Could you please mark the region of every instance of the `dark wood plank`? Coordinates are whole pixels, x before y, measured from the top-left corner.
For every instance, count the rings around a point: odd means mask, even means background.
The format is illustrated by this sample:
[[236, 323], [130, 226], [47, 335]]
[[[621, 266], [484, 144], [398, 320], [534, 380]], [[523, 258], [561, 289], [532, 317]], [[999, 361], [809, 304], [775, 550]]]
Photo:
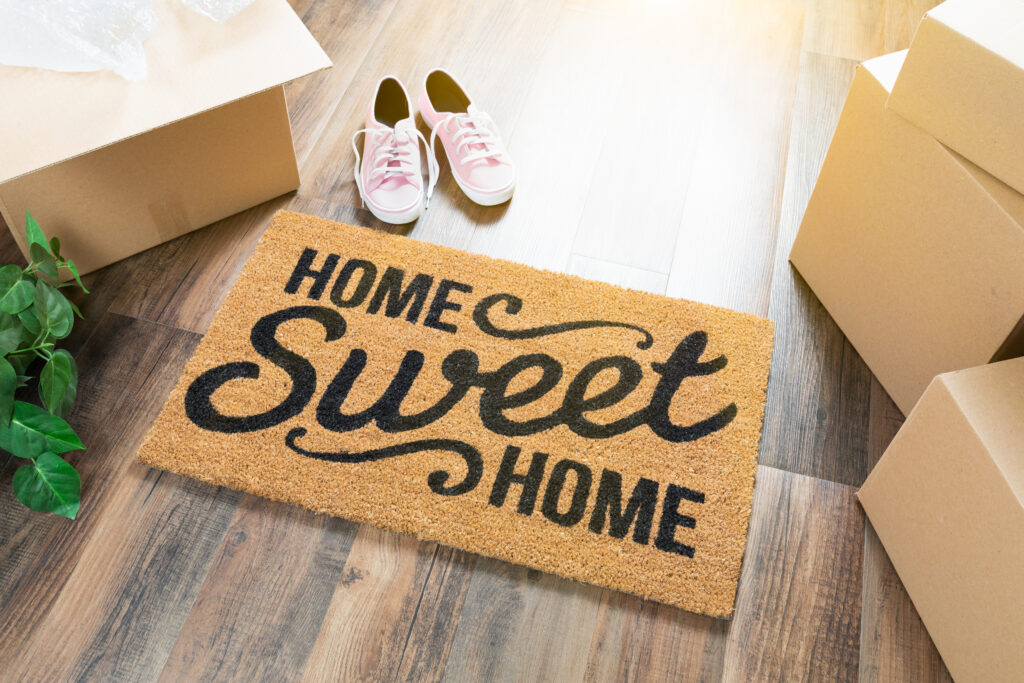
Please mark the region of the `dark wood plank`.
[[197, 591], [214, 548], [218, 546], [240, 496], [187, 480], [160, 481], [162, 474], [133, 462], [137, 447], [198, 340], [197, 335], [108, 313], [78, 357], [82, 375], [78, 403], [69, 418], [89, 449], [69, 457], [83, 478], [82, 509], [77, 522], [25, 511], [11, 499], [9, 467], [0, 483], [5, 509], [11, 509], [15, 534], [3, 536], [3, 633], [15, 635], [0, 640], [0, 660], [16, 662], [15, 671], [35, 679], [91, 674], [99, 676], [125, 675], [151, 670], [154, 656], [161, 664], [174, 638], [161, 649], [156, 642], [169, 623], [175, 634], [189, 608], [191, 585]]
[[952, 679], [873, 528], [868, 523], [865, 535], [864, 564], [863, 618], [860, 646], [860, 680], [867, 682], [902, 681], [946, 682]]
[[769, 385], [761, 463], [796, 472], [858, 486], [867, 475], [868, 406], [872, 374], [787, 259], [841, 110], [856, 65], [848, 60], [804, 52], [796, 98], [785, 189], [777, 245], [769, 315], [776, 323], [775, 351]]
[[724, 681], [776, 680], [856, 680], [858, 673], [861, 580], [864, 520], [851, 487], [763, 466], [758, 469], [750, 531], [738, 593], [735, 616], [729, 627], [726, 647]]
[[586, 672], [589, 645], [600, 608], [602, 589], [490, 559], [480, 558], [476, 564], [447, 662], [444, 679], [458, 681], [503, 680], [580, 680]]
[[127, 259], [104, 270], [124, 270], [120, 274], [113, 272], [107, 277], [122, 278], [123, 283], [109, 309], [114, 312], [198, 332], [204, 333], [269, 223], [274, 212], [286, 208], [352, 223], [356, 214], [354, 209], [323, 201], [297, 198], [293, 195], [285, 195]]
[[613, 591], [605, 590], [591, 645], [586, 674], [587, 681], [716, 681], [722, 678], [728, 622], [690, 613]]
[[299, 678], [343, 571], [345, 561], [359, 525], [246, 494], [217, 554], [160, 677], [164, 681], [233, 679], [290, 681]]
[[479, 557], [466, 552], [442, 546], [438, 549], [405, 643], [396, 679], [416, 683], [442, 680], [473, 570]]
[[438, 551], [438, 545], [362, 524], [349, 552], [343, 571], [304, 669], [304, 680], [394, 680], [400, 669], [404, 646], [407, 639]]

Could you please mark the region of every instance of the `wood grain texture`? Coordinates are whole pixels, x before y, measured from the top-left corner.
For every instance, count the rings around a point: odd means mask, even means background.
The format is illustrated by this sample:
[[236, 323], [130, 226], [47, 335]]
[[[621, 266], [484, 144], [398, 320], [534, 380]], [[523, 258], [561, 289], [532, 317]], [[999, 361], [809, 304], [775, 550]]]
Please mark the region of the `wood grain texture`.
[[776, 235], [783, 190], [794, 95], [797, 84], [804, 9], [804, 2], [747, 0], [721, 4], [716, 24], [730, 26], [729, 37], [720, 41], [715, 69], [708, 70], [708, 100], [699, 134], [685, 210], [678, 229], [666, 294], [706, 302], [763, 316], [767, 314]]
[[805, 52], [802, 57], [794, 110], [784, 195], [777, 240], [769, 315], [776, 323], [776, 348], [767, 402], [761, 463], [804, 474], [860, 486], [868, 472], [867, 449], [871, 373], [801, 277], [787, 260], [840, 114], [856, 64], [844, 59]]
[[832, 56], [861, 61], [907, 47], [922, 15], [942, 0], [809, 0], [804, 35], [804, 49]]
[[[359, 525], [337, 518], [310, 514], [292, 505], [268, 502], [246, 494], [233, 519], [160, 677], [164, 681], [205, 680], [234, 677], [256, 680], [289, 680], [297, 678], [309, 655], [342, 572]], [[257, 658], [249, 656], [254, 649], [267, 655]]]
[[723, 681], [776, 680], [856, 680], [858, 669], [863, 520], [851, 487], [766, 467], [759, 467], [750, 532], [738, 593], [736, 615], [728, 630]]
[[78, 402], [68, 418], [89, 450], [68, 455], [68, 460], [79, 470], [83, 483], [81, 511], [76, 521], [33, 513], [20, 506], [13, 495], [10, 484], [14, 471], [22, 463], [14, 458], [0, 476], [0, 600], [0, 647], [0, 663], [20, 658], [85, 551], [108, 518], [122, 518], [112, 497], [130, 468], [138, 476], [143, 470], [134, 465], [134, 451], [198, 340], [197, 335], [110, 314], [97, 323], [97, 333], [76, 356], [81, 373]]
[[[80, 399], [70, 419], [90, 449], [71, 456], [85, 483], [82, 511], [77, 522], [24, 511], [10, 493], [15, 459], [0, 461], [0, 680], [557, 680], [562, 681], [947, 680], [948, 674], [853, 494], [903, 421], [901, 415], [786, 259], [838, 117], [856, 61], [907, 46], [917, 21], [934, 0], [679, 0], [532, 0], [463, 2], [426, 0], [292, 0], [294, 8], [334, 61], [334, 68], [286, 86], [302, 188], [87, 276], [92, 295], [74, 295], [87, 317], [66, 342], [81, 366]], [[288, 208], [638, 289], [725, 305], [774, 318], [777, 336], [751, 527], [734, 620], [721, 621], [169, 475], [135, 465], [133, 453], [174, 380], [278, 208]], [[480, 208], [461, 195], [442, 158], [439, 186], [427, 214], [412, 226], [386, 226], [361, 207], [352, 180], [350, 137], [362, 124], [377, 80], [389, 72], [404, 80], [414, 101], [426, 71], [440, 65], [455, 73], [499, 124], [517, 162], [520, 184], [510, 205]], [[21, 262], [13, 240], [0, 230], [0, 262]]]
[[436, 544], [363, 525], [359, 529], [304, 671], [303, 679], [311, 681], [354, 680], [393, 680], [399, 670], [406, 641], [438, 549]]

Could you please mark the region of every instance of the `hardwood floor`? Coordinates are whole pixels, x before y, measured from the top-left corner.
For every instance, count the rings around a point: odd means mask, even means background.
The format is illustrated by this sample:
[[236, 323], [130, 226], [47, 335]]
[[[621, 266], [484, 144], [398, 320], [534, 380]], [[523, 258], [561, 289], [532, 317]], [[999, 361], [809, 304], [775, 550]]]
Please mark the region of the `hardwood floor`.
[[[291, 1], [336, 66], [286, 88], [303, 188], [86, 277], [93, 294], [80, 300], [87, 318], [67, 342], [81, 369], [80, 399], [70, 420], [90, 449], [71, 458], [85, 482], [78, 521], [26, 511], [14, 498], [9, 483], [18, 464], [0, 455], [0, 680], [590, 680], [946, 680], [949, 676], [853, 494], [903, 421], [900, 413], [786, 259], [858, 60], [907, 46], [917, 21], [933, 0], [518, 0]], [[276, 209], [288, 208], [395, 232], [358, 207], [349, 143], [380, 75], [394, 73], [415, 89], [429, 68], [443, 65], [461, 77], [501, 126], [519, 166], [520, 184], [510, 206], [476, 207], [459, 192], [445, 165], [430, 211], [410, 230], [411, 237], [641, 289], [728, 306], [775, 319], [777, 335], [753, 514], [734, 620], [722, 621], [145, 468], [134, 462], [135, 451], [183, 366]], [[0, 261], [21, 260], [7, 232], [1, 231]]]

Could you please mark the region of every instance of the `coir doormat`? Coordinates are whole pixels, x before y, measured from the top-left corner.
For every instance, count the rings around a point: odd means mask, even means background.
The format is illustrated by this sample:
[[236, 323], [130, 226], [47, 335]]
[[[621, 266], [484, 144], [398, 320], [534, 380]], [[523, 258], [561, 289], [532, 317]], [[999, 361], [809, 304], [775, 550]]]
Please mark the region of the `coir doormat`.
[[771, 321], [711, 306], [642, 293], [294, 213], [278, 213], [171, 394], [139, 453], [139, 461], [155, 467], [641, 596], [719, 617], [731, 616], [746, 538], [773, 338]]

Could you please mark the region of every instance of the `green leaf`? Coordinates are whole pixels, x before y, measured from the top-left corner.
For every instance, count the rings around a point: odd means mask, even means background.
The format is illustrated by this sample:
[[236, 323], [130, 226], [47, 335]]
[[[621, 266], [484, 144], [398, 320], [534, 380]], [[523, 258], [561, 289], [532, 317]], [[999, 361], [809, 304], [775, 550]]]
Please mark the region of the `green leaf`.
[[75, 315], [80, 319], [84, 319], [84, 316], [81, 311], [75, 303], [69, 299], [68, 302], [72, 309]]
[[34, 306], [37, 317], [56, 339], [65, 338], [71, 331], [73, 324], [73, 312], [69, 302], [59, 290], [43, 282], [37, 282], [35, 289]]
[[56, 237], [52, 237], [49, 243], [50, 247], [50, 251], [54, 256], [57, 260], [61, 260], [60, 249], [60, 240]]
[[37, 267], [38, 272], [50, 280], [55, 282], [58, 278], [58, 274], [57, 263], [55, 259], [50, 253], [47, 246], [41, 245], [37, 243], [30, 244], [30, 255], [32, 263]]
[[74, 402], [77, 391], [77, 368], [74, 359], [69, 352], [63, 349], [58, 349], [44, 366], [40, 373], [39, 384], [39, 393], [44, 405], [51, 413], [62, 417], [66, 416]]
[[40, 226], [28, 211], [26, 211], [26, 235], [29, 245], [36, 244], [41, 244], [45, 249], [47, 246], [47, 240]]
[[20, 312], [17, 316], [23, 327], [23, 340], [30, 343], [39, 335], [43, 328], [35, 307], [30, 307]]
[[0, 355], [6, 355], [18, 348], [22, 338], [23, 326], [17, 318], [6, 312], [0, 312]]
[[44, 451], [32, 465], [21, 466], [15, 473], [12, 481], [15, 495], [22, 504], [31, 509], [44, 512], [50, 512], [74, 520], [79, 509], [81, 490], [81, 480], [76, 470], [69, 464], [54, 453]]
[[34, 357], [30, 352], [25, 354], [14, 354], [7, 356], [6, 360], [10, 363], [15, 370], [18, 376], [18, 387], [25, 386], [30, 378], [26, 377], [26, 371]]
[[30, 403], [15, 401], [10, 425], [6, 427], [0, 426], [0, 447], [18, 457], [25, 458], [33, 458], [46, 451], [61, 453], [85, 448], [68, 423], [58, 416], [52, 415], [42, 408]]
[[13, 367], [7, 360], [0, 358], [0, 426], [5, 427], [10, 425], [14, 401], [14, 395], [18, 385], [17, 373]]
[[81, 279], [77, 268], [73, 261], [67, 260], [64, 265], [70, 271], [78, 285], [85, 294], [89, 294], [89, 290], [85, 288], [84, 284], [83, 284]]
[[28, 307], [32, 303], [33, 289], [32, 283], [22, 278], [22, 269], [12, 264], [0, 267], [0, 311], [16, 314]]

